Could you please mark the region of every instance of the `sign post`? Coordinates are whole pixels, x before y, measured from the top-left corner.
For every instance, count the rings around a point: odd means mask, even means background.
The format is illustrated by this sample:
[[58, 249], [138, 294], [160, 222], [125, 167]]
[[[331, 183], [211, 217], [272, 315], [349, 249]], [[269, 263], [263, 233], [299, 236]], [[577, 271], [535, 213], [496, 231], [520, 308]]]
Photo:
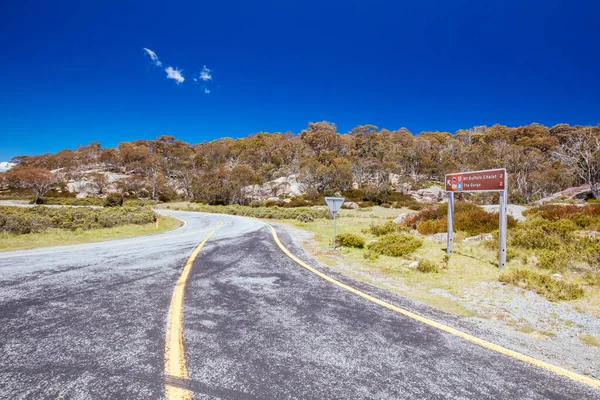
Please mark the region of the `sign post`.
[[332, 247], [335, 251], [336, 245], [336, 219], [337, 213], [341, 207], [344, 202], [345, 198], [341, 197], [325, 197], [325, 200], [332, 215], [334, 219], [334, 221]]
[[493, 170], [488, 170], [448, 174], [445, 178], [445, 184], [448, 197], [448, 224], [447, 247], [447, 253], [451, 254], [453, 250], [454, 210], [454, 193], [459, 192], [498, 192], [500, 196], [499, 229], [499, 244], [498, 265], [500, 269], [506, 267], [506, 245], [508, 190], [508, 177], [505, 169], [495, 169]]

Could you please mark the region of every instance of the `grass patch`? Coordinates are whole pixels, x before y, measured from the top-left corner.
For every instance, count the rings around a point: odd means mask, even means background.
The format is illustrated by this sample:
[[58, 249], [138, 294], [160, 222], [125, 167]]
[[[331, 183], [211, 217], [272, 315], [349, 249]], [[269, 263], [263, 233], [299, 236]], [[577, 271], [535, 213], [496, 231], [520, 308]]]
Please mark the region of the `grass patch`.
[[39, 233], [19, 234], [0, 233], [0, 251], [24, 250], [37, 248], [97, 242], [110, 240], [137, 237], [168, 231], [180, 227], [180, 221], [175, 218], [167, 216], [160, 216], [159, 223], [159, 227], [157, 230], [155, 223], [148, 223], [140, 225], [129, 224], [108, 228], [101, 228], [86, 230], [72, 230], [52, 229]]
[[589, 346], [600, 347], [600, 339], [594, 336], [586, 334], [578, 335], [581, 342]]
[[531, 290], [545, 297], [550, 301], [567, 300], [573, 300], [583, 297], [584, 293], [583, 289], [577, 284], [556, 279], [549, 275], [522, 268], [516, 268], [508, 271], [500, 276], [499, 280], [504, 283], [514, 285], [524, 289]]

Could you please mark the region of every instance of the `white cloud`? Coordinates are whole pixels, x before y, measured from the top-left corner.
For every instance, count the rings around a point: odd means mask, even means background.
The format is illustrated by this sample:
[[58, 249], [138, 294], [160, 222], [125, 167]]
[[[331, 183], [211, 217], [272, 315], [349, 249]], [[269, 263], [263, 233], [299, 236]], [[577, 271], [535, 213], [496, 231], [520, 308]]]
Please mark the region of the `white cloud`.
[[204, 92], [205, 94], [209, 94], [210, 92], [211, 91], [207, 88], [204, 88]]
[[165, 69], [165, 72], [167, 72], [167, 79], [173, 79], [179, 84], [183, 83], [185, 79], [184, 78], [182, 74], [181, 75], [182, 70], [174, 69], [170, 66]]
[[143, 48], [143, 49], [150, 58], [155, 65], [159, 67], [162, 66], [162, 62], [159, 59], [156, 53], [150, 49], [146, 48]]
[[212, 74], [211, 76], [212, 71], [204, 65], [201, 71], [199, 78], [205, 81], [212, 80]]

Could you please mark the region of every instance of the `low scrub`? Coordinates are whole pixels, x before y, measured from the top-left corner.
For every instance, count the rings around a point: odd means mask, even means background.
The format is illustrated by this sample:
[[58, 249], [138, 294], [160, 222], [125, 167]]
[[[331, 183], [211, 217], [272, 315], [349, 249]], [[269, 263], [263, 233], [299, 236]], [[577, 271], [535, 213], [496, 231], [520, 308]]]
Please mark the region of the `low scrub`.
[[150, 209], [145, 207], [128, 207], [101, 209], [79, 208], [52, 208], [40, 206], [27, 208], [15, 207], [0, 207], [0, 232], [4, 232], [16, 234], [24, 234], [44, 231], [51, 228], [74, 230], [87, 230], [97, 228], [104, 228], [130, 224], [147, 224], [155, 221], [156, 214]]
[[[456, 231], [462, 231], [472, 236], [491, 232], [498, 229], [499, 225], [499, 214], [487, 212], [475, 204], [464, 202], [456, 202], [454, 210], [454, 226]], [[419, 233], [427, 235], [439, 233], [443, 233], [447, 231], [447, 205], [441, 205], [424, 209], [415, 215], [408, 217], [405, 222], [406, 225], [419, 231]], [[507, 219], [507, 224], [509, 228], [516, 226], [516, 220], [509, 215]]]
[[555, 249], [573, 244], [576, 238], [575, 232], [579, 228], [573, 221], [567, 220], [550, 220], [537, 216], [533, 216], [524, 221], [519, 223], [511, 233], [510, 241], [511, 245], [531, 249]]
[[550, 301], [569, 300], [577, 299], [583, 297], [584, 291], [582, 287], [577, 284], [556, 279], [549, 275], [522, 268], [515, 268], [504, 273], [499, 278], [500, 282], [517, 286], [527, 290], [531, 290], [545, 297]]
[[420, 260], [416, 268], [417, 271], [424, 273], [437, 273], [441, 272], [441, 267], [436, 263], [432, 261], [428, 260]]
[[562, 219], [570, 219], [579, 214], [583, 214], [592, 217], [600, 217], [600, 204], [588, 204], [584, 206], [580, 206], [571, 204], [573, 205], [545, 205], [532, 208], [522, 213], [527, 216], [538, 216], [538, 217], [554, 221]]
[[[197, 210], [202, 212], [235, 215], [257, 218], [270, 219], [292, 219], [301, 220], [304, 222], [310, 222], [310, 216], [312, 220], [320, 218], [325, 219], [332, 219], [329, 210], [322, 208], [297, 207], [293, 208], [273, 207], [256, 207], [235, 205], [217, 206], [200, 204]], [[192, 208], [188, 210], [196, 210]]]
[[371, 243], [367, 246], [369, 250], [384, 255], [395, 257], [401, 257], [413, 253], [421, 247], [424, 242], [411, 234], [403, 233], [392, 233], [381, 236], [376, 242]]
[[364, 233], [370, 233], [376, 236], [381, 236], [392, 233], [396, 233], [408, 230], [408, 228], [404, 225], [397, 224], [393, 221], [389, 221], [382, 224], [371, 223], [368, 229], [363, 230]]
[[347, 233], [345, 234], [340, 234], [336, 235], [336, 246], [355, 248], [364, 248], [365, 244], [365, 239], [359, 235]]
[[[106, 198], [100, 198], [88, 197], [84, 198], [62, 197], [45, 197], [41, 199], [41, 204], [48, 205], [82, 206], [105, 206]], [[125, 198], [123, 200], [123, 205], [133, 207], [153, 206], [159, 203], [159, 201], [155, 200], [132, 198]]]

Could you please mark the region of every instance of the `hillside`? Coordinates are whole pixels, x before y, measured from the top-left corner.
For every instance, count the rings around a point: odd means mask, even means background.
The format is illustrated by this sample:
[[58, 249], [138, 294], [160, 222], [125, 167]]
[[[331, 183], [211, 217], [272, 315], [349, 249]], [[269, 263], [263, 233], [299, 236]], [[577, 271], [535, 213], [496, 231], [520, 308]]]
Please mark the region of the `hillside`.
[[[572, 126], [561, 124], [551, 127], [535, 124], [512, 128], [500, 125], [459, 130], [455, 132], [424, 132], [413, 134], [404, 128], [391, 131], [370, 125], [358, 126], [347, 133], [339, 133], [335, 124], [327, 122], [310, 123], [300, 134], [263, 132], [238, 139], [225, 138], [198, 144], [189, 144], [170, 136], [120, 143], [116, 148], [103, 148], [99, 143], [39, 156], [18, 156], [11, 161], [18, 165], [2, 177], [3, 187], [24, 188], [17, 173], [25, 167], [39, 168], [51, 172], [54, 178], [50, 186], [58, 193], [96, 197], [115, 190], [128, 196], [161, 200], [189, 199], [211, 204], [247, 204], [256, 199], [303, 196], [308, 199], [352, 191], [364, 201], [384, 203], [393, 192], [406, 193], [426, 188], [434, 182], [440, 182], [446, 173], [461, 171], [505, 167], [509, 174], [510, 200], [514, 203], [530, 203], [575, 185], [589, 184], [592, 196], [597, 197], [600, 189], [600, 160], [596, 155], [599, 149], [600, 126]], [[479, 195], [478, 200], [491, 200], [491, 195]]]

